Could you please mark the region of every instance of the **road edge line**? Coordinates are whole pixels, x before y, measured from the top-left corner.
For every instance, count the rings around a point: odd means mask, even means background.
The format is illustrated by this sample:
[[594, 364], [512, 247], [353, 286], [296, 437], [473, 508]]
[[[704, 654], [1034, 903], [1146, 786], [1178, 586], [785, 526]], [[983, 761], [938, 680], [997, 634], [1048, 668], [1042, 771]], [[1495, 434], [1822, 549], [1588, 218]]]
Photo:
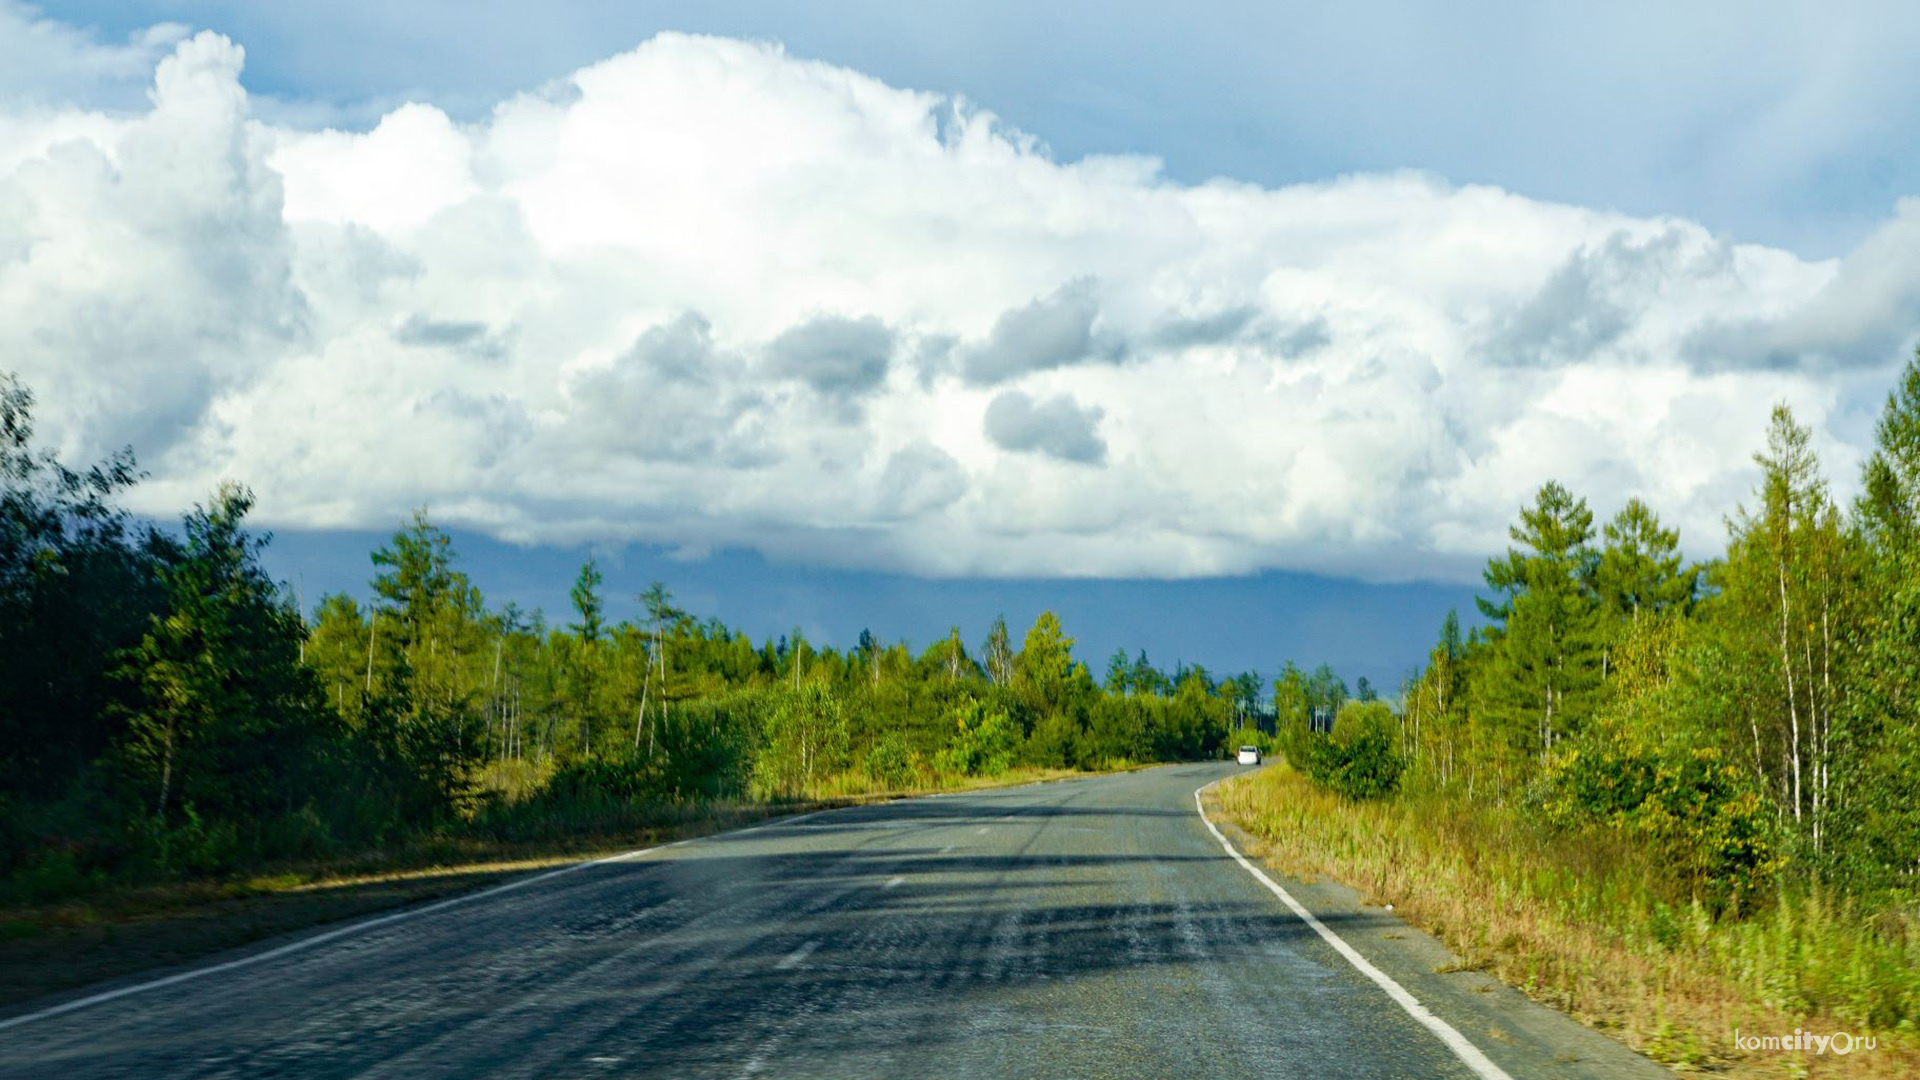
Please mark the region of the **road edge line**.
[[1512, 1080], [1511, 1076], [1494, 1063], [1476, 1046], [1451, 1025], [1432, 1012], [1400, 984], [1382, 971], [1325, 925], [1285, 889], [1238, 851], [1207, 815], [1201, 797], [1203, 792], [1229, 778], [1223, 777], [1203, 785], [1192, 793], [1196, 810], [1203, 823], [1230, 856], [1280, 900], [1356, 969], [1383, 990], [1410, 1016], [1433, 1033], [1469, 1068], [1484, 1080]]

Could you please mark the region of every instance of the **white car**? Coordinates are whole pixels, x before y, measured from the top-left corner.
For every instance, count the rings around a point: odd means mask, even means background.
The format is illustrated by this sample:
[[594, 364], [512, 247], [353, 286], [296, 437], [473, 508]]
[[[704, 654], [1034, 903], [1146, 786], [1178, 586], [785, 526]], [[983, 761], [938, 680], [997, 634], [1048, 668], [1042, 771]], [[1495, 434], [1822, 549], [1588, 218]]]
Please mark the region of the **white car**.
[[1239, 747], [1237, 761], [1241, 765], [1257, 765], [1261, 763], [1261, 753], [1257, 747], [1249, 745]]

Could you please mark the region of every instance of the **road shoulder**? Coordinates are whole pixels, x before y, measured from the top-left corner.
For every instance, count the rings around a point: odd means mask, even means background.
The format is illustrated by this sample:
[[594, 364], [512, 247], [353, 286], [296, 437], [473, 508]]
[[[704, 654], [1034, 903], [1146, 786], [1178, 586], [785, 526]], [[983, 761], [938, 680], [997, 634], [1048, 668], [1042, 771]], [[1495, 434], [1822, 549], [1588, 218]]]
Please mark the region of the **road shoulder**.
[[1560, 1080], [1670, 1080], [1675, 1075], [1657, 1063], [1563, 1013], [1531, 1000], [1523, 992], [1471, 967], [1439, 941], [1341, 883], [1327, 879], [1302, 880], [1285, 873], [1265, 858], [1262, 843], [1226, 818], [1211, 791], [1201, 796], [1207, 817], [1238, 851], [1249, 858], [1351, 947], [1466, 1038], [1499, 1067], [1514, 1077], [1544, 1077]]

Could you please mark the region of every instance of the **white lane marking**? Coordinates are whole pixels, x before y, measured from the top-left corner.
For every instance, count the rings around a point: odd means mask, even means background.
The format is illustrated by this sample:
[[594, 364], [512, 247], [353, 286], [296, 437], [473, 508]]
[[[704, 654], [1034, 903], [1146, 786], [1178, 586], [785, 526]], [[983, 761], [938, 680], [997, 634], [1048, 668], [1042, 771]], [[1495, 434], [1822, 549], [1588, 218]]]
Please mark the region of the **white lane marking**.
[[918, 827], [915, 823], [904, 821], [881, 821], [877, 822], [860, 822], [848, 824], [818, 823], [798, 827], [804, 829], [815, 829], [836, 831], [902, 829]]
[[[452, 906], [494, 896], [592, 866], [608, 864], [643, 857], [694, 842], [719, 838], [736, 838], [771, 829], [789, 826], [821, 815], [856, 807], [837, 807], [774, 819], [743, 829], [686, 839], [565, 866], [479, 891], [342, 926], [259, 953], [72, 1000], [34, 1012], [0, 1020], [1, 1031], [117, 999], [278, 958], [371, 928], [431, 913]], [[908, 800], [903, 798], [868, 804], [869, 809]], [[989, 831], [983, 826], [976, 831], [983, 834]]]
[[944, 855], [950, 853], [955, 849], [956, 845], [952, 844], [948, 844], [940, 850], [940, 854]]
[[888, 889], [894, 888], [905, 883], [906, 879], [902, 876], [895, 876], [889, 880], [884, 884], [883, 888]]
[[816, 939], [803, 944], [778, 962], [775, 966], [777, 970], [787, 970], [796, 967], [822, 944]]
[[1196, 790], [1193, 796], [1197, 812], [1208, 829], [1232, 858], [1251, 874], [1359, 971], [1382, 989], [1414, 1019], [1434, 1033], [1459, 1059], [1484, 1080], [1513, 1080], [1508, 1074], [1496, 1065], [1456, 1029], [1433, 1013], [1398, 983], [1376, 967], [1356, 950], [1327, 927], [1281, 886], [1239, 852], [1207, 816], [1201, 801], [1201, 794], [1222, 780], [1215, 780]]
[[734, 838], [810, 818], [832, 810], [821, 810], [786, 818], [777, 819], [736, 831], [691, 838], [564, 866], [472, 893], [466, 893], [420, 907], [382, 915], [310, 936], [263, 952], [80, 998], [26, 1014], [0, 1020], [0, 1031], [124, 997], [267, 961], [382, 925], [413, 918], [455, 906], [495, 896], [590, 867], [641, 858], [687, 844], [718, 837]]
[[985, 826], [981, 826], [974, 831], [978, 834], [985, 834], [989, 832], [989, 827]]

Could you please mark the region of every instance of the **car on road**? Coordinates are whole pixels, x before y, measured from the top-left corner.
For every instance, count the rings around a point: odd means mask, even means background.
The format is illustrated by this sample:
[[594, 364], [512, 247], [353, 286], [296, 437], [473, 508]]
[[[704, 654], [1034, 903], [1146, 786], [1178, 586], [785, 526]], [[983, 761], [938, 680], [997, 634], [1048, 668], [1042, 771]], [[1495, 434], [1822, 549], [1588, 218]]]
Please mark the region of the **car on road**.
[[1245, 745], [1238, 748], [1237, 762], [1242, 765], [1256, 765], [1261, 763], [1261, 753], [1257, 747], [1250, 745]]

